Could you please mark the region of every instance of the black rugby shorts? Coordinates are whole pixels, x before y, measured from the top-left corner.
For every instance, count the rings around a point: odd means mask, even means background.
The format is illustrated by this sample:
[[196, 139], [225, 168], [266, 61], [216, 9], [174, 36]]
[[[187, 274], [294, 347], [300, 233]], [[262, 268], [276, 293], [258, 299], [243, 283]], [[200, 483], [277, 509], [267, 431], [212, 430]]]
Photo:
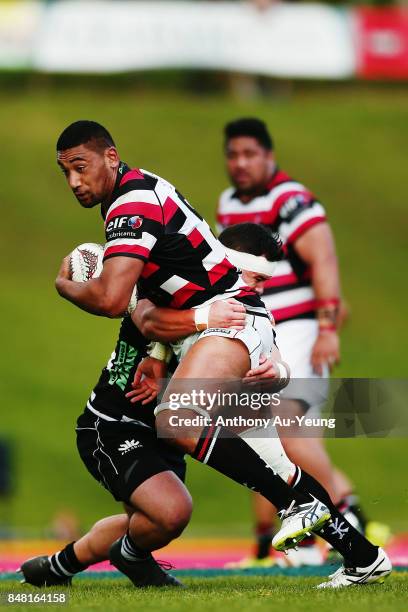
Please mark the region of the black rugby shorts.
[[77, 436], [77, 447], [82, 460], [92, 476], [110, 492], [116, 500], [128, 503], [131, 495], [138, 486], [154, 475], [171, 469], [184, 483], [186, 466], [183, 454], [157, 438], [155, 430], [147, 426], [132, 422], [108, 421], [96, 415], [87, 408], [84, 412], [78, 419], [76, 428]]

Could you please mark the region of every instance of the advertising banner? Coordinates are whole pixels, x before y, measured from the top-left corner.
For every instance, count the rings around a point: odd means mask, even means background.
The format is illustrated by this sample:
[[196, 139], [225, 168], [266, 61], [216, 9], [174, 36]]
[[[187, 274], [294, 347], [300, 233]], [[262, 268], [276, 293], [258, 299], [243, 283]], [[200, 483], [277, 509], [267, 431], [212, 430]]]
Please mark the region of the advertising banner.
[[262, 12], [250, 3], [220, 2], [85, 2], [65, 1], [49, 5], [38, 41], [34, 62], [36, 68], [43, 71], [92, 72], [112, 72], [162, 68], [200, 68], [238, 71], [276, 76], [297, 77], [342, 78], [351, 76], [354, 71], [353, 46], [348, 22], [344, 12], [322, 5], [295, 6], [280, 4]]
[[362, 7], [355, 10], [355, 34], [354, 34], [356, 50], [357, 76], [365, 78], [377, 78], [406, 79], [408, 75], [408, 8], [376, 8]]

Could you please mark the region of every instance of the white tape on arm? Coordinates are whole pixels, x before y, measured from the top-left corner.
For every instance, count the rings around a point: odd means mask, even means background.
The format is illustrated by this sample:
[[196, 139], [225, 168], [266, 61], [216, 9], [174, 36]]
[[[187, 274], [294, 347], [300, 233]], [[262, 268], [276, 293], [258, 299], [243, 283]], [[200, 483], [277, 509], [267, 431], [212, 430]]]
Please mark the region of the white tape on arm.
[[197, 331], [203, 331], [207, 329], [209, 325], [208, 320], [209, 322], [209, 314], [211, 305], [207, 305], [202, 307], [196, 308], [194, 314], [194, 318], [195, 324]]

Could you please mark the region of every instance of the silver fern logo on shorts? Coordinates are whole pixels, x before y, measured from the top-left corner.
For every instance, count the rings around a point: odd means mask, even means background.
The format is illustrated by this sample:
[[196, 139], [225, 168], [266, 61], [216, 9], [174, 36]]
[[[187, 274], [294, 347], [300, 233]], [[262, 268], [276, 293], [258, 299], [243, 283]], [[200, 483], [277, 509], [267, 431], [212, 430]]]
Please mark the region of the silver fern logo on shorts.
[[122, 455], [123, 455], [137, 448], [141, 448], [143, 446], [139, 441], [135, 441], [133, 438], [131, 441], [127, 440], [119, 446], [118, 450], [120, 451]]

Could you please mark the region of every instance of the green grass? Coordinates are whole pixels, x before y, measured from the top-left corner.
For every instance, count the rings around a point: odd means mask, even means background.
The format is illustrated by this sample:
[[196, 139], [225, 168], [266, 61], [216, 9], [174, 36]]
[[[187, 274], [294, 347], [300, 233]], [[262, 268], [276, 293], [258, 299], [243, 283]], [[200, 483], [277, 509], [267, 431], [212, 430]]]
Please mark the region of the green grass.
[[[398, 574], [391, 577], [382, 585], [375, 585], [338, 591], [318, 591], [313, 588], [321, 582], [322, 578], [252, 577], [239, 577], [204, 579], [185, 579], [186, 590], [170, 589], [156, 590], [152, 589], [136, 590], [126, 580], [80, 580], [69, 592], [69, 609], [88, 610], [108, 610], [112, 612], [139, 609], [146, 611], [168, 611], [189, 610], [193, 612], [203, 612], [210, 609], [215, 612], [227, 609], [232, 612], [246, 610], [251, 612], [287, 609], [292, 612], [313, 610], [325, 612], [332, 607], [346, 609], [350, 612], [375, 609], [384, 612], [395, 612], [406, 609], [408, 574]], [[4, 592], [16, 590], [16, 584], [11, 581], [0, 583], [0, 587]], [[15, 605], [12, 609], [23, 611], [33, 609], [33, 606]], [[24, 589], [17, 588], [19, 592], [39, 592], [28, 587]]]
[[[320, 90], [297, 92], [290, 100], [238, 102], [223, 96], [198, 97], [162, 91], [158, 94], [108, 89], [27, 89], [17, 92], [2, 90], [0, 136], [5, 156], [2, 168], [1, 199], [4, 210], [1, 246], [3, 328], [1, 362], [2, 434], [13, 440], [16, 460], [16, 496], [2, 511], [11, 524], [42, 530], [59, 510], [72, 509], [84, 527], [105, 514], [117, 511], [117, 505], [87, 474], [76, 454], [73, 425], [101, 368], [110, 356], [119, 323], [89, 316], [58, 298], [52, 283], [62, 257], [82, 241], [103, 241], [102, 224], [97, 210], [83, 212], [69, 192], [55, 164], [55, 141], [61, 129], [76, 118], [95, 118], [111, 129], [123, 158], [131, 164], [150, 169], [173, 181], [211, 223], [218, 193], [227, 185], [223, 167], [221, 132], [225, 121], [241, 115], [259, 115], [267, 121], [276, 139], [279, 160], [283, 168], [312, 188], [325, 204], [336, 235], [344, 290], [353, 315], [343, 334], [342, 363], [337, 375], [405, 377], [408, 330], [406, 323], [406, 145], [408, 134], [408, 89], [357, 90], [332, 86]], [[350, 440], [329, 443], [336, 462], [350, 473], [372, 517], [389, 521], [394, 529], [406, 528], [407, 490], [400, 490], [405, 479], [404, 440]], [[249, 535], [250, 501], [245, 492], [202, 466], [192, 465], [188, 482], [196, 502], [189, 534]]]

